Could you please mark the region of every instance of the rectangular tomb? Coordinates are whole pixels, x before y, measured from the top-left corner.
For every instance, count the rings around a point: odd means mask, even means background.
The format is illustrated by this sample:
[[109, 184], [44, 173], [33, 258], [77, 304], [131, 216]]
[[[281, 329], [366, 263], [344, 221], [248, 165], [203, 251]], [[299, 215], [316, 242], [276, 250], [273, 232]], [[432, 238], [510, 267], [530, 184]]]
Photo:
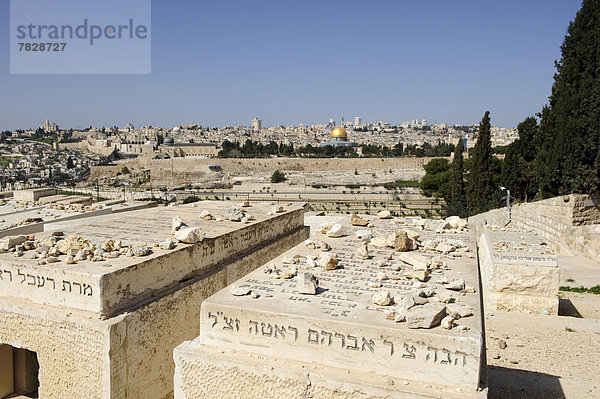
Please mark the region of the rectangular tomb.
[[[66, 255], [33, 258], [37, 250], [25, 250], [21, 256], [16, 256], [17, 251], [0, 253], [0, 344], [36, 352], [39, 363], [39, 397], [79, 397], [84, 392], [86, 396], [101, 398], [163, 398], [172, 396], [174, 367], [171, 354], [175, 346], [196, 336], [201, 302], [213, 293], [305, 239], [309, 232], [303, 225], [303, 205], [287, 206], [282, 212], [274, 213], [270, 204], [255, 204], [243, 209], [250, 218], [246, 223], [219, 219], [235, 204], [216, 201], [206, 201], [195, 205], [165, 207], [101, 216], [78, 221], [60, 222], [52, 226], [56, 231], [39, 234], [40, 251], [50, 252], [46, 245], [72, 237], [87, 240], [98, 248], [112, 246], [133, 249], [132, 253], [104, 252], [101, 258], [79, 260], [68, 264]], [[202, 241], [195, 244], [177, 243], [175, 249], [157, 245], [173, 237], [172, 221], [178, 215], [188, 226], [199, 227], [206, 236]], [[209, 212], [216, 219], [206, 220], [200, 216], [202, 211]], [[149, 249], [149, 253], [131, 256], [141, 247]]]
[[[318, 233], [311, 238], [328, 243], [340, 262], [334, 270], [309, 266], [303, 259], [325, 253], [301, 244], [207, 299], [202, 306], [199, 337], [176, 348], [175, 398], [253, 397], [270, 398], [290, 397], [357, 398], [476, 397], [485, 397], [482, 371], [485, 367], [484, 344], [477, 266], [474, 256], [474, 240], [471, 232], [447, 235], [423, 231], [417, 233], [420, 242], [435, 240], [455, 241], [455, 248], [445, 255], [432, 250], [422, 250], [400, 253], [389, 247], [381, 248], [369, 245], [371, 259], [358, 259], [354, 253], [361, 243], [355, 234], [357, 230], [369, 230], [373, 236], [371, 243], [405, 228], [390, 220], [371, 220], [371, 227], [353, 227], [346, 218], [335, 220], [343, 225], [344, 236], [335, 238]], [[438, 325], [430, 329], [412, 329], [404, 322], [394, 322], [394, 311], [405, 299], [430, 295], [427, 304], [414, 306], [409, 312], [413, 315], [426, 308], [469, 309], [472, 315], [456, 320], [460, 325], [448, 330]], [[415, 268], [402, 260], [422, 259], [419, 255], [430, 261], [428, 277], [421, 281], [407, 277]], [[305, 272], [313, 274], [320, 282], [316, 295], [300, 294]], [[377, 306], [371, 296], [385, 289], [391, 293], [397, 305]], [[445, 288], [449, 282], [463, 279], [468, 291], [456, 292]], [[291, 278], [275, 278], [273, 270], [284, 270], [283, 275], [297, 267], [297, 275]], [[251, 290], [254, 295], [232, 296], [236, 289]], [[296, 264], [288, 264], [294, 257], [301, 260]]]
[[484, 298], [486, 309], [492, 310], [546, 312], [557, 315], [559, 302], [558, 295], [560, 281], [560, 271], [558, 267], [558, 258], [553, 249], [535, 234], [523, 231], [516, 227], [508, 227], [504, 228], [485, 226], [479, 240], [480, 263]]

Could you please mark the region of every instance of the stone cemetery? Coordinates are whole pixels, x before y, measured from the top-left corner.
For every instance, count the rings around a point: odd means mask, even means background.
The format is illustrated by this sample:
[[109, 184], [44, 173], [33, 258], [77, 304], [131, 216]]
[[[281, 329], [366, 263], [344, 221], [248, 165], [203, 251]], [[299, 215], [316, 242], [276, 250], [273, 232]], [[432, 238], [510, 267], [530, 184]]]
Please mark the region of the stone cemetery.
[[303, 205], [277, 206], [270, 204], [239, 204], [206, 201], [199, 204], [148, 209], [53, 223], [50, 231], [6, 237], [0, 243], [0, 395], [37, 393], [39, 397], [148, 398], [172, 397], [174, 368], [172, 357], [174, 346], [197, 336], [200, 305], [204, 299], [250, 272], [265, 262], [306, 239], [309, 231], [303, 225]]
[[202, 305], [198, 338], [182, 344], [175, 349], [175, 398], [257, 397], [386, 398], [443, 397], [447, 398], [486, 397], [484, 332], [475, 247], [475, 236], [458, 217], [447, 221], [428, 221], [418, 218], [393, 219], [385, 210], [376, 217], [340, 216], [306, 218], [313, 231], [310, 239], [298, 245], [207, 299]]

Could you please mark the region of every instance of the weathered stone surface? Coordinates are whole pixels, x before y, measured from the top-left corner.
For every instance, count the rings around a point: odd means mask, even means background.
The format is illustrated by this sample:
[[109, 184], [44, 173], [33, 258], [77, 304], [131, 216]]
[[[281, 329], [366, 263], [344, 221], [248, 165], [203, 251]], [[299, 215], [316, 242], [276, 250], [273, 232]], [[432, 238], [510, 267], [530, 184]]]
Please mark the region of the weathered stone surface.
[[332, 270], [336, 269], [338, 265], [338, 261], [337, 256], [335, 253], [322, 253], [320, 257], [319, 258], [318, 265], [326, 270]]
[[69, 236], [64, 239], [57, 242], [56, 247], [62, 254], [67, 254], [69, 250], [74, 249], [80, 250], [91, 246], [91, 243], [87, 240], [83, 239], [82, 237], [76, 236]]
[[206, 221], [214, 220], [215, 219], [213, 215], [207, 210], [204, 210], [199, 213], [200, 218], [201, 218]]
[[370, 256], [367, 244], [363, 244], [359, 246], [359, 247], [355, 252], [355, 257], [359, 258], [360, 259], [368, 259], [371, 257]]
[[391, 295], [389, 291], [384, 289], [377, 292], [372, 295], [372, 302], [377, 305], [382, 306], [386, 306], [390, 305], [392, 298], [391, 300]]
[[178, 231], [180, 228], [188, 226], [183, 222], [183, 221], [180, 216], [177, 216], [172, 219], [172, 231]]
[[446, 309], [448, 314], [455, 314], [459, 316], [461, 318], [471, 316], [473, 315], [474, 309], [470, 306], [462, 304], [456, 303], [447, 303], [446, 305]]
[[299, 288], [299, 292], [302, 294], [313, 295], [317, 294], [318, 284], [318, 280], [312, 273], [306, 272], [302, 274], [302, 276]]
[[241, 208], [237, 206], [233, 206], [222, 214], [223, 218], [226, 220], [240, 222], [244, 216], [244, 212]]
[[391, 212], [387, 210], [384, 210], [377, 213], [377, 217], [380, 219], [391, 219], [392, 217], [392, 216]]
[[246, 286], [240, 287], [236, 286], [232, 286], [229, 290], [230, 293], [235, 296], [244, 296], [250, 294], [251, 290], [250, 287]]
[[406, 320], [408, 328], [415, 329], [420, 328], [429, 329], [438, 325], [447, 312], [444, 304], [429, 303], [428, 304], [412, 307], [407, 311]]
[[406, 231], [398, 231], [393, 234], [393, 246], [395, 250], [401, 252], [410, 251], [414, 249], [414, 242], [408, 235]]
[[343, 236], [344, 234], [344, 230], [341, 224], [335, 224], [327, 231], [326, 235], [329, 237], [334, 238], [338, 238]]
[[431, 263], [431, 259], [419, 254], [413, 253], [402, 253], [398, 256], [400, 260], [412, 266], [414, 270], [427, 270]]
[[387, 239], [384, 237], [375, 237], [370, 240], [370, 244], [373, 246], [381, 248], [386, 248], [387, 246]]
[[452, 329], [453, 325], [454, 325], [455, 317], [452, 315], [448, 315], [443, 318], [440, 323], [443, 328], [448, 330]]
[[198, 227], [186, 227], [179, 230], [175, 233], [175, 238], [182, 243], [193, 244], [197, 243], [203, 240], [205, 235], [203, 231]]
[[357, 230], [355, 233], [355, 234], [359, 240], [363, 241], [370, 240], [372, 237], [372, 232], [369, 230]]
[[351, 219], [351, 224], [354, 226], [367, 226], [369, 223], [369, 221], [363, 218], [362, 218], [355, 214], [352, 214]]
[[169, 239], [166, 240], [161, 242], [160, 241], [159, 246], [160, 248], [166, 250], [170, 250], [175, 248], [175, 244], [173, 240]]
[[132, 248], [132, 253], [133, 251], [134, 256], [139, 256], [137, 257], [145, 256], [151, 253], [151, 249], [148, 247], [144, 245], [140, 245]]
[[468, 222], [464, 219], [461, 218], [457, 216], [450, 216], [445, 219], [445, 221], [449, 224], [451, 228], [458, 229], [463, 229], [467, 226]]
[[463, 290], [465, 287], [465, 281], [461, 279], [456, 279], [458, 280], [454, 280], [449, 283], [444, 285], [445, 288], [450, 290], [459, 291]]

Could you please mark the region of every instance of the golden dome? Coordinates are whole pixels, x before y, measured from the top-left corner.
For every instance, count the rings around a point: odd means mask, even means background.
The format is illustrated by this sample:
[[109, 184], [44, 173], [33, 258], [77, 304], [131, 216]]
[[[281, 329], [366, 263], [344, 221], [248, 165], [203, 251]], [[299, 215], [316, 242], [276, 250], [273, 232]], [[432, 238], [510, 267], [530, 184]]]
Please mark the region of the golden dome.
[[346, 138], [347, 136], [346, 130], [342, 127], [340, 126], [336, 126], [331, 132], [331, 137], [334, 138], [336, 137], [341, 138], [341, 137]]

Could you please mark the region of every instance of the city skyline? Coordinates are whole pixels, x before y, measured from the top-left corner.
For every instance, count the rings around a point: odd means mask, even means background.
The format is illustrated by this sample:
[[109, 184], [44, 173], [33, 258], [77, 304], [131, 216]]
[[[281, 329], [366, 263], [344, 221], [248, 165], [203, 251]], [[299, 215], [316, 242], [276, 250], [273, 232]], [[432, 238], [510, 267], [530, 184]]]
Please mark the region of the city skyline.
[[[473, 1], [451, 4], [429, 1], [410, 4], [380, 2], [375, 6], [352, 2], [304, 3], [300, 6], [274, 2], [213, 4], [181, 1], [164, 4], [153, 2], [152, 47], [152, 75], [9, 75], [9, 61], [6, 56], [0, 64], [0, 86], [5, 94], [0, 101], [0, 129], [33, 128], [48, 118], [62, 127], [146, 125], [169, 127], [192, 121], [202, 126], [249, 125], [252, 118], [259, 117], [265, 126], [327, 123], [330, 118], [351, 120], [358, 115], [366, 124], [381, 120], [394, 124], [417, 118], [439, 123], [460, 124], [478, 123], [485, 110], [490, 110], [493, 125], [510, 127], [541, 110], [551, 92], [555, 60], [560, 58], [560, 46], [569, 23], [580, 6], [579, 0], [520, 3], [515, 1], [487, 4]], [[9, 2], [0, 4], [0, 29], [9, 36]], [[0, 41], [0, 50], [8, 54], [7, 41]]]

